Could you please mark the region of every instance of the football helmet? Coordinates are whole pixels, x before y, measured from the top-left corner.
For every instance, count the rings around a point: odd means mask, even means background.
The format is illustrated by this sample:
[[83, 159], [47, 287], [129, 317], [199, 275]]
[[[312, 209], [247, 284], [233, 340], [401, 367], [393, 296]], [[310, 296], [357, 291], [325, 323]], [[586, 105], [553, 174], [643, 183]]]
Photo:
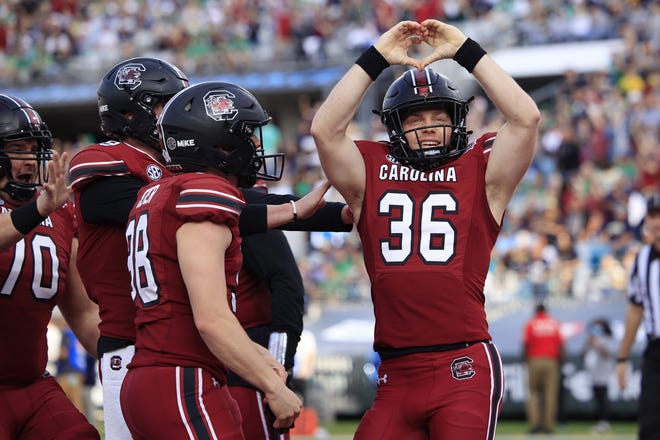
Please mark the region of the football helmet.
[[156, 126], [157, 116], [153, 111], [158, 102], [163, 104], [178, 92], [189, 85], [188, 77], [179, 69], [166, 61], [154, 58], [133, 58], [121, 62], [110, 69], [101, 80], [97, 90], [98, 109], [103, 133], [118, 140], [123, 140], [128, 137], [134, 138], [160, 151], [160, 143]]
[[[15, 200], [23, 202], [31, 199], [34, 195], [37, 188], [47, 181], [47, 164], [53, 158], [52, 141], [52, 136], [47, 126], [31, 105], [19, 98], [4, 94], [0, 94], [0, 178], [5, 177], [9, 180], [2, 190]], [[18, 160], [37, 161], [36, 179], [31, 182], [16, 179], [12, 172], [12, 160]], [[6, 143], [25, 139], [36, 139], [37, 149], [32, 151], [19, 150], [13, 151], [6, 148]]]
[[[427, 68], [422, 70], [413, 69], [407, 71], [390, 85], [386, 93], [380, 115], [390, 138], [391, 155], [401, 163], [423, 171], [427, 171], [454, 160], [464, 153], [468, 147], [467, 140], [466, 117], [470, 100], [464, 101], [459, 92], [446, 76], [435, 73], [432, 69]], [[407, 140], [402, 124], [405, 116], [412, 111], [437, 108], [445, 110], [451, 119], [452, 134], [450, 140], [440, 147], [421, 149], [412, 149]], [[409, 132], [417, 131], [421, 128], [417, 128]]]
[[[231, 83], [211, 81], [194, 85], [180, 92], [167, 103], [157, 122], [163, 144], [163, 156], [168, 167], [174, 171], [195, 172], [211, 167], [229, 175], [235, 175], [239, 177], [238, 185], [242, 187], [252, 187], [258, 179], [273, 181], [281, 179], [285, 156], [281, 153], [266, 155], [262, 143], [261, 127], [269, 123], [271, 119], [254, 96], [244, 88]], [[260, 140], [258, 148], [253, 139], [256, 135]]]

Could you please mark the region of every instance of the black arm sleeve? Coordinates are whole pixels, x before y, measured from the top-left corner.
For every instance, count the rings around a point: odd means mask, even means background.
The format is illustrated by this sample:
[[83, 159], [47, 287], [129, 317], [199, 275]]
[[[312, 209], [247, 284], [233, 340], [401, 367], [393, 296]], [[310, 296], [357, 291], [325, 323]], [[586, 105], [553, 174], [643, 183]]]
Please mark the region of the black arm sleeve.
[[267, 204], [252, 204], [248, 203], [243, 209], [239, 218], [239, 224], [240, 236], [245, 237], [254, 234], [263, 233], [267, 231]]
[[125, 177], [107, 177], [96, 180], [83, 188], [80, 197], [80, 208], [82, 215], [82, 220], [90, 224], [104, 224], [108, 223], [120, 226], [125, 226], [127, 222], [129, 213], [136, 201], [138, 191], [146, 184], [140, 179], [133, 177], [127, 176]]
[[[244, 189], [243, 193], [247, 204], [240, 216], [240, 234], [244, 237], [251, 234], [265, 232], [267, 228], [267, 204], [275, 205], [289, 203], [290, 200], [297, 201], [300, 197], [287, 194], [283, 195], [266, 193], [257, 189]], [[325, 231], [348, 232], [352, 230], [353, 224], [343, 224], [341, 217], [341, 213], [345, 204], [337, 202], [327, 202], [326, 205], [309, 218], [288, 223], [277, 228], [281, 230], [302, 231]]]
[[270, 332], [286, 332], [288, 337], [285, 359], [285, 366], [290, 368], [293, 364], [293, 359], [303, 327], [304, 301], [304, 288], [302, 278], [294, 256], [282, 231], [274, 230], [265, 233], [244, 237], [241, 248], [245, 267], [257, 277], [267, 281], [272, 297], [272, 318]]
[[317, 210], [311, 217], [282, 225], [277, 229], [296, 231], [321, 231], [344, 232], [350, 232], [354, 224], [345, 224], [342, 222], [341, 213], [345, 205], [344, 203], [334, 202], [326, 202], [325, 206]]

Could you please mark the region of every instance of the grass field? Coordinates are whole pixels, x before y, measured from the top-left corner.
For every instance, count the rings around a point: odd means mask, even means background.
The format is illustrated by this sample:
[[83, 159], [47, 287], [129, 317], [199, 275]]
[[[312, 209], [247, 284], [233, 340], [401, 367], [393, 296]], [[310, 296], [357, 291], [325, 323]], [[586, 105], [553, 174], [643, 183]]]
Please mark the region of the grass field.
[[[611, 431], [605, 434], [592, 433], [591, 429], [594, 424], [594, 421], [571, 421], [563, 425], [558, 426], [556, 432], [550, 435], [528, 435], [528, 427], [525, 421], [515, 420], [499, 420], [496, 440], [514, 440], [550, 438], [558, 440], [587, 440], [591, 439], [610, 440], [636, 440], [637, 424], [631, 421], [613, 421]], [[318, 430], [316, 436], [291, 436], [296, 440], [351, 440], [358, 424], [359, 420], [348, 419], [350, 420], [340, 420], [331, 424], [321, 426]], [[103, 439], [103, 427], [102, 422], [98, 427]]]
[[[586, 440], [591, 439], [614, 440], [632, 440], [636, 439], [637, 424], [630, 421], [613, 421], [611, 431], [605, 434], [591, 432], [594, 421], [571, 421], [563, 425], [558, 426], [554, 434], [548, 435], [533, 435], [528, 434], [529, 427], [525, 421], [515, 420], [502, 420], [498, 422], [497, 440], [519, 440], [531, 438], [551, 438], [559, 440]], [[294, 436], [293, 438], [301, 440], [323, 439], [328, 440], [351, 440], [359, 420], [341, 420], [321, 427], [315, 436]]]

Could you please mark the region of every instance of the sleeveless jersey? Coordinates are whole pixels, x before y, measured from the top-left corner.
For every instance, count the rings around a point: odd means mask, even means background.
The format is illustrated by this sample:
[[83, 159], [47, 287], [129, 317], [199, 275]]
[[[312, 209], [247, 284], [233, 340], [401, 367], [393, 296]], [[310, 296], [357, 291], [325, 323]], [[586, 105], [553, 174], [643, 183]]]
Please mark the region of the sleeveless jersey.
[[371, 292], [375, 316], [374, 350], [424, 347], [490, 339], [484, 306], [485, 299], [483, 289], [489, 265], [490, 254], [500, 229], [489, 208], [485, 191], [485, 171], [494, 133], [481, 136], [459, 159], [424, 173], [399, 163], [390, 155], [387, 143], [367, 141], [356, 142], [365, 162], [366, 174], [366, 188], [358, 229], [363, 244], [365, 265], [371, 282]]
[[[0, 335], [0, 351], [2, 358], [0, 365], [0, 385], [26, 385], [42, 377], [46, 369], [47, 359], [47, 344], [46, 333], [52, 310], [66, 293], [67, 272], [70, 262], [72, 241], [75, 233], [75, 220], [72, 203], [68, 202], [62, 207], [54, 212], [38, 226], [8, 250], [0, 252]], [[17, 207], [5, 202], [0, 209], [4, 213]]]
[[126, 265], [127, 252], [124, 226], [108, 224], [88, 224], [83, 221], [80, 209], [80, 200], [81, 190], [88, 184], [96, 179], [117, 176], [131, 176], [141, 179], [147, 184], [170, 175], [169, 171], [155, 159], [143, 151], [129, 144], [111, 141], [100, 144], [90, 145], [79, 152], [72, 158], [69, 172], [76, 203], [76, 212], [79, 223], [79, 248], [77, 262], [81, 277], [90, 298], [98, 304], [101, 321], [99, 326], [101, 336], [135, 341], [135, 330], [133, 322], [134, 306], [130, 296], [130, 282]]
[[245, 203], [241, 191], [221, 177], [206, 174], [186, 173], [151, 184], [140, 190], [137, 202], [130, 214], [126, 234], [130, 249], [137, 249], [129, 256], [132, 268], [134, 299], [137, 310], [135, 323], [137, 328], [136, 352], [128, 369], [149, 366], [183, 366], [204, 368], [219, 380], [224, 380], [226, 368], [207, 347], [195, 325], [189, 297], [177, 262], [176, 232], [185, 222], [198, 221], [209, 221], [228, 226], [232, 231], [233, 239], [225, 254], [225, 269], [227, 292], [227, 301], [231, 304], [235, 295], [242, 258], [240, 250], [239, 217]]

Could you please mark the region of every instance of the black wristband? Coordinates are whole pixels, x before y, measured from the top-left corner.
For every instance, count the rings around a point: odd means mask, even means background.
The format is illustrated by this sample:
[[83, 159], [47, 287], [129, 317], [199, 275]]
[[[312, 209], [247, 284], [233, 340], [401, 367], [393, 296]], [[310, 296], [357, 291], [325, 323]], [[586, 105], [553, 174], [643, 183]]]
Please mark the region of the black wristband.
[[36, 200], [33, 200], [24, 205], [12, 210], [10, 213], [11, 220], [15, 228], [24, 235], [28, 234], [33, 229], [46, 219], [48, 217], [44, 217], [38, 212]]
[[617, 363], [622, 363], [630, 361], [628, 357], [618, 357], [616, 360]]
[[373, 45], [362, 53], [355, 63], [363, 69], [370, 77], [374, 82], [382, 71], [389, 67], [389, 63]]
[[472, 39], [468, 38], [457, 51], [453, 57], [453, 59], [471, 73], [476, 65], [483, 56], [486, 55], [486, 51], [476, 42]]

